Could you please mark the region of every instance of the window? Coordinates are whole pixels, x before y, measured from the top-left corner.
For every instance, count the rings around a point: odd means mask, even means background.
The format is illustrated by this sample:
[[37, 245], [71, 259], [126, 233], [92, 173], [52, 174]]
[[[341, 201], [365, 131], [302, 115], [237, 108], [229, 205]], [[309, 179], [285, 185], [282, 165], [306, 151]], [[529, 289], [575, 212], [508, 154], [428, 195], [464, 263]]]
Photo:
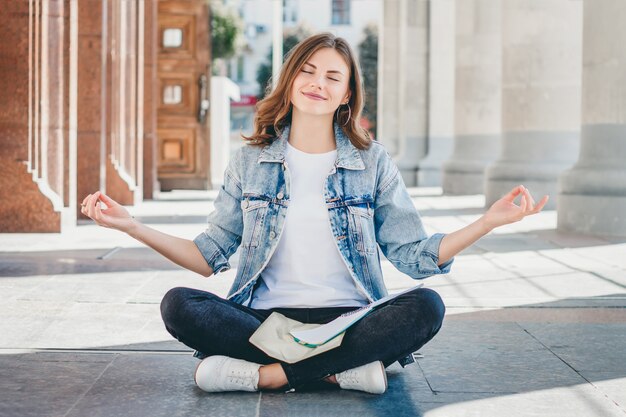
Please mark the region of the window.
[[182, 86], [178, 85], [169, 85], [164, 88], [162, 102], [169, 105], [178, 104], [182, 102]]
[[350, 0], [332, 0], [332, 25], [345, 25], [350, 24]]
[[168, 28], [163, 31], [163, 48], [178, 48], [182, 46], [183, 40], [183, 33], [182, 29], [178, 28]]
[[292, 0], [283, 0], [283, 23], [296, 23], [298, 19], [297, 10], [297, 6], [296, 1]]

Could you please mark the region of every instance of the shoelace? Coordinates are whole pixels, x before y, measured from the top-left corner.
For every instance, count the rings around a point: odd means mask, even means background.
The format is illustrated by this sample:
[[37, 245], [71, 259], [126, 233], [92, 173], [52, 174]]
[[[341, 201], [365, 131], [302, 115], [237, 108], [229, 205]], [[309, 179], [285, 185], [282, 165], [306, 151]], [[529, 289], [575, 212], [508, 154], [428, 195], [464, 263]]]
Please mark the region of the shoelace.
[[239, 385], [243, 386], [247, 386], [252, 385], [255, 372], [251, 370], [230, 370], [228, 377], [229, 382]]
[[343, 372], [340, 378], [342, 382], [349, 384], [359, 384], [360, 382], [358, 378], [359, 372], [353, 369], [351, 369]]

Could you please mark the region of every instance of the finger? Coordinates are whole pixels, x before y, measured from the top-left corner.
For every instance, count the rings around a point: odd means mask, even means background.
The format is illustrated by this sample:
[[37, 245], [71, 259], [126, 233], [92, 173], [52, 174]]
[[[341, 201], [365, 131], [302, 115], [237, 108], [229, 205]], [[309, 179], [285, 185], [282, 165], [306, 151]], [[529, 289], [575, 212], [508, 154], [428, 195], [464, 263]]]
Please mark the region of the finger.
[[86, 206], [89, 214], [87, 215], [93, 219], [95, 219], [95, 205], [97, 204], [98, 200], [99, 191], [91, 195], [91, 196]]
[[99, 221], [99, 222], [101, 221], [103, 216], [100, 204], [99, 203], [97, 199], [96, 202], [94, 210], [95, 219]]
[[539, 203], [535, 206], [534, 213], [537, 213], [541, 211], [548, 201], [549, 199], [549, 195], [545, 195]]
[[528, 204], [526, 196], [526, 194], [524, 193], [521, 198], [520, 207], [522, 214], [526, 212], [526, 209]]
[[98, 209], [101, 207], [100, 202], [100, 198], [102, 194], [100, 191], [96, 191], [98, 192], [94, 193], [93, 202], [93, 209], [94, 217], [97, 213], [97, 209]]
[[531, 195], [528, 189], [525, 189], [524, 192], [528, 202], [529, 203], [527, 209], [528, 211], [532, 211], [534, 208], [535, 204], [534, 200]]
[[503, 197], [506, 201], [511, 202], [513, 202], [518, 195], [522, 192], [524, 188], [523, 185], [519, 185], [512, 189], [508, 194]]
[[91, 202], [92, 198], [92, 195], [90, 195], [86, 201], [84, 207], [83, 206], [84, 214], [87, 216], [91, 218], [92, 218], [90, 211]]
[[88, 195], [87, 195], [81, 203], [81, 207], [85, 207], [86, 204], [88, 200], [91, 196], [91, 194], [90, 194]]
[[110, 198], [110, 197], [103, 193], [100, 193], [100, 195], [99, 199], [105, 203], [107, 207], [112, 207], [114, 206], [119, 205], [116, 201]]

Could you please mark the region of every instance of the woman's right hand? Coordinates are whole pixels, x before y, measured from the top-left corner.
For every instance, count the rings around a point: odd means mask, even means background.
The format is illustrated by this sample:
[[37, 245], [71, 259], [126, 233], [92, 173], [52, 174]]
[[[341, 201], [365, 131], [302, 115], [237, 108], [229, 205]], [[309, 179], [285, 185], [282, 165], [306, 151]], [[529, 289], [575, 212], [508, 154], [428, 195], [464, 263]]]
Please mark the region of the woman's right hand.
[[[81, 212], [95, 221], [98, 225], [119, 230], [128, 233], [136, 224], [134, 219], [124, 207], [109, 197], [99, 191], [95, 193], [88, 195], [83, 201], [81, 205]], [[107, 208], [103, 210], [99, 202], [103, 202]]]
[[[95, 221], [98, 225], [119, 230], [128, 234], [132, 237], [152, 248], [178, 265], [207, 277], [213, 274], [213, 271], [196, 245], [193, 241], [173, 236], [148, 227], [135, 220], [123, 206], [99, 191], [87, 196], [81, 204], [81, 212]], [[101, 208], [101, 202], [105, 204], [106, 208]]]

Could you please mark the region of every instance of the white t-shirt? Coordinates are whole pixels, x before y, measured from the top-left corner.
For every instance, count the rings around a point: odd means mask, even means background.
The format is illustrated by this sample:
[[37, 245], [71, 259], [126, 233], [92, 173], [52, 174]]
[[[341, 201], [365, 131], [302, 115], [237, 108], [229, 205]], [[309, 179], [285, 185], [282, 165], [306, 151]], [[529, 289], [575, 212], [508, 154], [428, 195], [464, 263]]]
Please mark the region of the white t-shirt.
[[290, 199], [284, 226], [278, 245], [266, 267], [261, 273], [262, 280], [253, 293], [250, 307], [258, 309], [268, 309], [278, 307], [305, 308], [349, 306], [361, 306], [368, 303], [367, 298], [359, 292], [336, 245], [331, 229], [328, 210], [325, 203], [324, 188], [326, 180], [336, 159], [337, 150], [319, 154], [312, 154], [301, 151], [287, 144], [285, 156], [290, 174]]

